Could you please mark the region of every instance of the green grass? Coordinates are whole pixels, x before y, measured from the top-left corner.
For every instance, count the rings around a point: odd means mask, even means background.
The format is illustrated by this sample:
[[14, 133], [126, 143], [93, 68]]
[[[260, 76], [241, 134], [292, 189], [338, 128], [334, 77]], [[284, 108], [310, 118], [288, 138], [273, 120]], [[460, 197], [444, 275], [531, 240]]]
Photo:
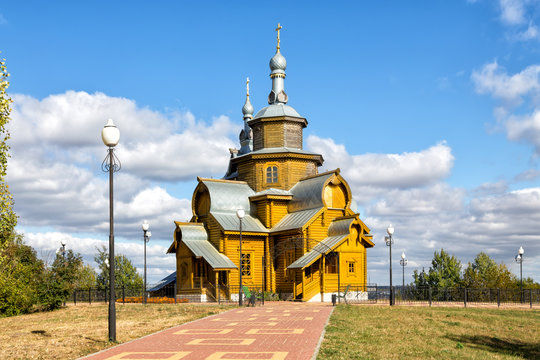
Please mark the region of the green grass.
[[318, 360], [347, 359], [540, 359], [540, 310], [522, 310], [471, 308], [423, 307], [405, 307], [359, 306], [341, 305], [336, 307], [327, 326], [325, 337], [318, 355]]

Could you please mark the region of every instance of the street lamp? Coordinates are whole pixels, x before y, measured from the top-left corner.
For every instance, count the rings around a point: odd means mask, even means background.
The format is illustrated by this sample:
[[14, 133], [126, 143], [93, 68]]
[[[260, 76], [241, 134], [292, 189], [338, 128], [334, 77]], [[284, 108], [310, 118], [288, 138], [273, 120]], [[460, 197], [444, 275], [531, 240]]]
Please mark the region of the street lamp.
[[515, 258], [515, 261], [520, 264], [520, 300], [522, 304], [523, 302], [523, 288], [522, 271], [522, 267], [524, 250], [522, 246], [521, 245]]
[[64, 262], [65, 260], [65, 247], [66, 243], [65, 240], [61, 240], [61, 244], [62, 248], [61, 250], [63, 258]]
[[387, 246], [389, 246], [389, 257], [390, 263], [389, 267], [390, 273], [390, 306], [394, 305], [392, 282], [392, 245], [394, 241], [392, 236], [394, 232], [394, 227], [390, 224], [387, 229], [388, 236], [385, 236], [385, 241]]
[[403, 270], [402, 272], [403, 276], [402, 285], [402, 291], [404, 291], [404, 267], [407, 266], [408, 262], [407, 258], [406, 260], [406, 256], [404, 252], [404, 250], [401, 255], [400, 265], [401, 265]]
[[[64, 273], [66, 271], [65, 266], [66, 266], [65, 261], [65, 247], [66, 243], [64, 239], [63, 240], [62, 238], [61, 243], [62, 248], [61, 249], [63, 261], [62, 259], [62, 266], [64, 269], [63, 268]], [[64, 298], [63, 304], [64, 308], [66, 306], [66, 302]]]
[[146, 255], [146, 245], [149, 240], [151, 236], [151, 232], [147, 230], [149, 230], [149, 224], [146, 219], [142, 224], [142, 228], [144, 235], [144, 285], [143, 300], [143, 304], [147, 303], [146, 299], [147, 281], [147, 276]]
[[103, 142], [108, 148], [108, 153], [102, 164], [102, 170], [109, 173], [109, 221], [110, 225], [109, 244], [109, 278], [110, 292], [108, 318], [109, 341], [116, 342], [116, 320], [115, 303], [116, 299], [115, 292], [115, 278], [114, 239], [114, 219], [113, 196], [113, 173], [119, 171], [121, 167], [120, 162], [114, 153], [114, 147], [118, 144], [120, 137], [120, 133], [118, 129], [114, 124], [112, 119], [108, 119], [107, 123], [102, 130], [101, 134]]
[[245, 216], [245, 211], [242, 209], [238, 209], [236, 213], [237, 216], [239, 220], [239, 274], [239, 306], [243, 306], [242, 291], [242, 269], [243, 271], [242, 262], [242, 220]]

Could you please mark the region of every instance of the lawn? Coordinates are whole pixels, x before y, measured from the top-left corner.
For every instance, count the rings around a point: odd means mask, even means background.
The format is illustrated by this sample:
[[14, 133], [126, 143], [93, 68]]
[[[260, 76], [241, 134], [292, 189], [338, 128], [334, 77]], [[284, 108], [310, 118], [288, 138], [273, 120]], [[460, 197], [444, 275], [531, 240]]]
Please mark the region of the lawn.
[[328, 325], [317, 360], [348, 359], [540, 359], [540, 310], [522, 310], [448, 307], [358, 306], [341, 305], [335, 308]]
[[[108, 342], [108, 306], [104, 304], [78, 304], [52, 312], [38, 313], [6, 318], [0, 318], [0, 359], [74, 359], [114, 345]], [[124, 342], [177, 325], [230, 309], [231, 306], [188, 304], [149, 304], [144, 306], [140, 304], [116, 305], [117, 317], [117, 342]]]

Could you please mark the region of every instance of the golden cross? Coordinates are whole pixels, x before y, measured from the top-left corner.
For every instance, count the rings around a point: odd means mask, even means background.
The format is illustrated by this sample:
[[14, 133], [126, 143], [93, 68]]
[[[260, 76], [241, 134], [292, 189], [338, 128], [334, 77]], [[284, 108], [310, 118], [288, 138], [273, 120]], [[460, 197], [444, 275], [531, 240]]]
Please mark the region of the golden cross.
[[247, 77], [246, 85], [247, 93], [248, 98], [249, 96], [249, 81], [250, 83], [249, 77]]
[[278, 25], [276, 29], [275, 29], [277, 32], [277, 50], [279, 53], [280, 47], [280, 29], [282, 29], [282, 27], [279, 22]]

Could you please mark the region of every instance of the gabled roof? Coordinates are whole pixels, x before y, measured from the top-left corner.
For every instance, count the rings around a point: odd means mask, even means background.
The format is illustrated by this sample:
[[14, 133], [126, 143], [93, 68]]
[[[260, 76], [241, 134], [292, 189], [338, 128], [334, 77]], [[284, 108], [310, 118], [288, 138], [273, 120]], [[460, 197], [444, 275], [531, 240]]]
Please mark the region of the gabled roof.
[[[235, 213], [231, 213], [211, 212], [211, 214], [214, 218], [217, 221], [224, 231], [239, 231], [239, 220]], [[268, 233], [269, 231], [257, 218], [250, 215], [246, 214], [242, 221], [242, 230], [245, 232], [251, 232]]]
[[306, 210], [299, 211], [285, 215], [270, 231], [272, 233], [289, 230], [295, 229], [302, 228], [312, 220], [317, 214], [323, 210], [322, 206], [321, 208], [310, 209]]
[[[219, 252], [208, 240], [207, 234], [203, 224], [195, 223], [185, 223], [175, 222], [180, 233], [180, 238], [177, 238], [177, 232], [175, 232], [175, 242], [168, 252], [176, 252], [177, 243], [180, 241], [185, 244], [196, 257], [203, 257], [213, 269], [237, 269], [237, 266], [225, 255]], [[174, 251], [171, 250], [174, 245], [176, 245]]]

